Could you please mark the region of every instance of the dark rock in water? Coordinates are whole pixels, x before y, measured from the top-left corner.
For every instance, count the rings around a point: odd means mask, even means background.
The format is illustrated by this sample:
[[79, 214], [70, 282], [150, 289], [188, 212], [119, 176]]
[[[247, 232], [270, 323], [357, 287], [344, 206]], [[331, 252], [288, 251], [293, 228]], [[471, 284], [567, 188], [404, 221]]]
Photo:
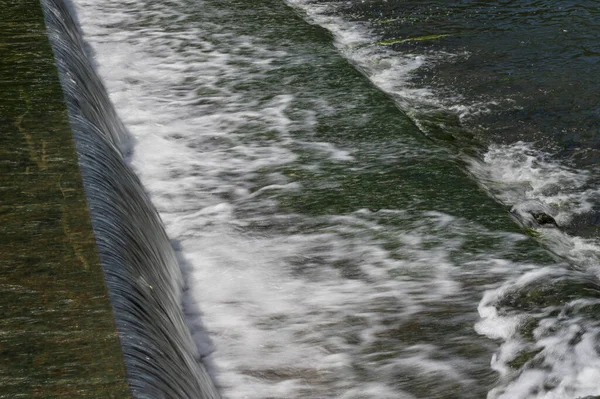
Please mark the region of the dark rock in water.
[[541, 225], [553, 225], [557, 227], [558, 227], [558, 225], [553, 217], [548, 214], [544, 212], [531, 212], [531, 214], [536, 221], [537, 222]]
[[555, 219], [551, 216], [549, 207], [545, 204], [536, 200], [530, 200], [532, 201], [527, 201], [517, 204], [511, 208], [510, 213], [517, 218], [517, 219], [525, 228], [534, 229], [541, 227], [559, 227]]

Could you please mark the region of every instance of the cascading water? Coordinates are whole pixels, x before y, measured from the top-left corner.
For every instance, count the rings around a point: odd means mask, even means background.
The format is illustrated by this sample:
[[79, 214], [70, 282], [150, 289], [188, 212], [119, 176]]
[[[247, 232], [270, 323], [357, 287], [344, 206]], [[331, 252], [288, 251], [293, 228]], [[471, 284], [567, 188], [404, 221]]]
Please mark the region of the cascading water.
[[[179, 301], [177, 278], [158, 279], [153, 272], [178, 273], [168, 241], [144, 250], [137, 244], [154, 238], [145, 223], [158, 224], [152, 211], [132, 214], [138, 203], [120, 195], [143, 195], [137, 182], [124, 183], [116, 147], [125, 153], [161, 215], [183, 269], [185, 318], [195, 343], [184, 338], [174, 346], [199, 347], [201, 355], [211, 359], [222, 395], [231, 398], [282, 398], [571, 399], [600, 394], [599, 320], [597, 146], [593, 134], [598, 88], [588, 72], [596, 59], [593, 18], [600, 13], [597, 7], [559, 0], [507, 2], [365, 0], [354, 2], [307, 0], [164, 0], [74, 0], [83, 31], [116, 110], [136, 141], [131, 147], [121, 134], [95, 145], [83, 131], [123, 131], [104, 97], [105, 111], [90, 108], [81, 96], [68, 99], [88, 188], [97, 202], [90, 201], [103, 258], [118, 261], [145, 254], [171, 265], [143, 272], [108, 269], [106, 277], [119, 288], [127, 299], [134, 293], [163, 308]], [[100, 85], [68, 71], [63, 74], [65, 88], [104, 96]], [[154, 371], [163, 385], [182, 364], [195, 364], [190, 357], [164, 355], [174, 362]], [[147, 348], [125, 334], [124, 342], [131, 344], [129, 362], [144, 368], [155, 363], [134, 353]], [[186, 331], [179, 316], [166, 320], [148, 312], [146, 320], [162, 319], [166, 330], [174, 321], [177, 331]], [[120, 327], [145, 329], [146, 323], [120, 320]], [[129, 305], [113, 295], [115, 305], [134, 315]], [[77, 60], [74, 56], [57, 47], [58, 59]], [[119, 245], [109, 248], [109, 238], [117, 234]], [[206, 342], [205, 327], [214, 343]]]
[[181, 308], [181, 273], [173, 250], [158, 215], [148, 199], [138, 179], [127, 166], [123, 157], [130, 149], [128, 133], [116, 115], [102, 84], [96, 75], [76, 21], [67, 3], [60, 0], [43, 0], [48, 35], [55, 53], [75, 141], [94, 231], [122, 346], [131, 392], [137, 398], [218, 398], [219, 395], [203, 365], [183, 319]]

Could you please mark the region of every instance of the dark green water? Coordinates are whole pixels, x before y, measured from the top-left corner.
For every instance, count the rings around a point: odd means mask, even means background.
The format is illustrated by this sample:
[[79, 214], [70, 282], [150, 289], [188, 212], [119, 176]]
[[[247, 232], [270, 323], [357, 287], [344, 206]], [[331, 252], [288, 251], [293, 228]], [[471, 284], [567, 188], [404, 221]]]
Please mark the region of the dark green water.
[[[417, 117], [425, 120], [424, 125], [431, 128], [431, 136], [446, 140], [449, 125], [460, 152], [465, 151], [464, 146], [500, 144], [511, 145], [520, 141], [532, 144], [531, 149], [549, 153], [562, 164], [590, 172], [586, 184], [578, 189], [597, 191], [598, 148], [599, 94], [597, 77], [599, 57], [597, 19], [600, 11], [597, 5], [566, 1], [524, 1], [490, 2], [456, 1], [449, 2], [387, 1], [367, 1], [341, 4], [335, 7], [336, 12], [354, 23], [366, 24], [371, 34], [381, 42], [388, 42], [391, 54], [421, 56], [426, 60], [425, 65], [411, 73], [410, 85], [432, 89], [436, 98], [437, 112], [448, 111], [444, 116], [425, 115], [432, 110], [421, 102], [422, 113]], [[590, 202], [588, 212], [577, 212], [565, 227], [571, 234], [597, 237], [599, 220], [597, 201], [593, 198], [585, 198]], [[444, 124], [442, 130], [430, 126]]]
[[598, 137], [598, 83], [597, 76], [599, 57], [597, 19], [600, 11], [597, 5], [568, 1], [526, 1], [492, 2], [456, 1], [448, 2], [404, 2], [366, 2], [351, 8], [352, 12], [369, 19], [389, 18], [395, 21], [374, 24], [376, 30], [383, 38], [408, 37], [431, 35], [449, 35], [440, 39], [423, 42], [411, 42], [395, 46], [395, 50], [402, 52], [428, 53], [442, 51], [462, 55], [450, 61], [440, 61], [417, 73], [417, 83], [443, 90], [446, 95], [461, 95], [466, 104], [479, 102], [497, 102], [488, 114], [473, 117], [469, 127], [482, 129], [481, 136], [493, 142], [538, 141], [548, 149], [558, 147], [562, 157], [572, 157], [585, 165], [595, 165], [597, 161]]

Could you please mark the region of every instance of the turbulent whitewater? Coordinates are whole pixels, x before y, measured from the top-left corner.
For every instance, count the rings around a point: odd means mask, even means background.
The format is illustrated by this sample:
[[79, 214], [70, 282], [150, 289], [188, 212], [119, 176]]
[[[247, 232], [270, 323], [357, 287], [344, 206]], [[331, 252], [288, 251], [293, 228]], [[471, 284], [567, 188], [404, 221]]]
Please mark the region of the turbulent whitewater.
[[[491, 62], [489, 42], [502, 49], [505, 37], [532, 19], [541, 18], [540, 29], [567, 15], [556, 7], [556, 19], [508, 3], [500, 10], [458, 2], [427, 4], [414, 1], [329, 2], [297, 0], [235, 1], [75, 0], [81, 26], [115, 110], [132, 136], [130, 163], [163, 220], [183, 273], [183, 304], [186, 322], [201, 357], [226, 398], [576, 398], [599, 394], [600, 358], [598, 351], [600, 283], [598, 277], [596, 145], [584, 136], [543, 134], [560, 120], [564, 129], [572, 127], [571, 118], [545, 120], [542, 116], [561, 108], [546, 97], [531, 97], [550, 87], [543, 74], [534, 80], [517, 66], [538, 62], [533, 51], [508, 49]], [[485, 17], [488, 37], [477, 42], [475, 14]], [[577, 15], [591, 18], [597, 10], [582, 7]], [[586, 111], [586, 129], [593, 129], [593, 111]], [[540, 225], [542, 213], [556, 222]]]

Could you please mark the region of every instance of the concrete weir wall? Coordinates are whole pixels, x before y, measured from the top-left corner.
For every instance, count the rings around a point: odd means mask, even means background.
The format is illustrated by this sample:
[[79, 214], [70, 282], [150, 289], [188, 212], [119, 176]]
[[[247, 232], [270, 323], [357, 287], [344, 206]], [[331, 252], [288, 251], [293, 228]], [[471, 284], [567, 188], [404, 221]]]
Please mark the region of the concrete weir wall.
[[0, 0], [0, 398], [126, 398], [130, 396], [119, 342], [91, 225], [72, 135], [53, 54], [46, 35], [43, 15], [39, 0]]

